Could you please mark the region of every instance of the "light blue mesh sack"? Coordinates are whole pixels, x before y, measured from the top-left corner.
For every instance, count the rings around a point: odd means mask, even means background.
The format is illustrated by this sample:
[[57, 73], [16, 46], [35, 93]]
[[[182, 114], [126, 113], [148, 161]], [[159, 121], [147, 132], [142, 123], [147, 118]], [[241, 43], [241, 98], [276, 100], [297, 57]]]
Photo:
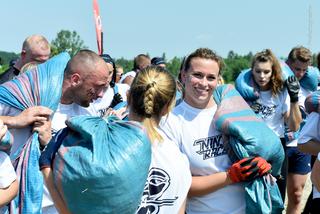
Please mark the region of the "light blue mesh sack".
[[[260, 156], [267, 160], [272, 166], [272, 175], [275, 176], [280, 175], [282, 165], [284, 158], [284, 152], [280, 141], [278, 137], [262, 120], [258, 118], [238, 92], [232, 85], [223, 85], [216, 88], [214, 92], [214, 98], [218, 106], [214, 118], [217, 129], [222, 132], [224, 136], [228, 139], [227, 148], [229, 145], [229, 157], [233, 163], [246, 157], [256, 156]], [[251, 214], [261, 213], [265, 214], [272, 213], [280, 213], [283, 209], [283, 204], [279, 190], [273, 178], [269, 175], [248, 182], [244, 182], [245, 189], [246, 209], [247, 214]]]
[[71, 118], [67, 123], [68, 127], [57, 133], [54, 139], [57, 143], [62, 143], [54, 158], [53, 169], [54, 182], [58, 190], [63, 197], [69, 210], [73, 213], [81, 214], [82, 213], [113, 213], [130, 214], [135, 213], [141, 198], [148, 172], [151, 160], [151, 144], [144, 130], [138, 123], [115, 120], [113, 118], [103, 119], [98, 117], [82, 116]]

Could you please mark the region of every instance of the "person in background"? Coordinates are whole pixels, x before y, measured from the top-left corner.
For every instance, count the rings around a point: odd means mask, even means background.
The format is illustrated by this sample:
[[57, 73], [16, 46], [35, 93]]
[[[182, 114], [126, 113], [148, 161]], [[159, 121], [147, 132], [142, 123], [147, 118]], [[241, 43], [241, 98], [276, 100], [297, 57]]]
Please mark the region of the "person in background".
[[130, 86], [134, 78], [139, 71], [145, 68], [150, 65], [151, 65], [151, 61], [149, 56], [144, 54], [140, 54], [134, 58], [134, 63], [133, 70], [128, 72], [124, 74], [120, 80], [120, 83], [124, 83], [129, 85]]
[[[291, 76], [285, 81], [282, 80], [282, 73], [280, 65], [277, 59], [270, 49], [265, 50], [257, 53], [253, 58], [251, 68], [251, 74], [258, 91], [259, 91], [259, 98], [253, 102], [247, 101], [250, 106], [258, 116], [264, 120], [268, 126], [280, 139], [285, 150], [285, 140], [284, 136], [285, 130], [285, 123], [289, 126], [291, 130], [296, 131], [298, 130], [301, 122], [302, 121], [298, 103], [299, 83], [295, 76]], [[285, 200], [286, 188], [287, 166], [287, 162], [285, 161], [282, 167], [282, 173], [283, 178], [277, 180], [279, 188], [283, 201]]]
[[[301, 212], [300, 209], [303, 191], [306, 181], [308, 177], [308, 173], [311, 172], [311, 156], [305, 153], [298, 150], [297, 145], [298, 141], [295, 135], [289, 134], [292, 133], [289, 127], [286, 131], [286, 153], [288, 160], [287, 192], [288, 197], [287, 214], [297, 214]], [[302, 46], [298, 46], [293, 48], [290, 52], [286, 61], [286, 63], [292, 71], [296, 78], [300, 80], [303, 78], [312, 62], [312, 54], [310, 50]], [[298, 95], [298, 103], [301, 113], [302, 118], [302, 122], [300, 125], [300, 129], [302, 129], [307, 115], [304, 104], [306, 97], [313, 92], [309, 90], [300, 85], [300, 89]], [[293, 136], [292, 140], [290, 136]]]
[[0, 84], [1, 84], [12, 79], [19, 74], [23, 66], [28, 63], [34, 61], [40, 63], [42, 63], [49, 59], [51, 52], [49, 43], [45, 37], [41, 35], [32, 35], [28, 37], [27, 37], [23, 43], [22, 48], [20, 55], [20, 56], [4, 73], [0, 75]]
[[116, 78], [115, 83], [119, 83], [120, 80], [124, 72], [124, 70], [122, 66], [120, 65], [116, 65]]
[[161, 57], [155, 57], [151, 59], [151, 64], [156, 66], [160, 66], [161, 67], [166, 68], [166, 64], [164, 59]]

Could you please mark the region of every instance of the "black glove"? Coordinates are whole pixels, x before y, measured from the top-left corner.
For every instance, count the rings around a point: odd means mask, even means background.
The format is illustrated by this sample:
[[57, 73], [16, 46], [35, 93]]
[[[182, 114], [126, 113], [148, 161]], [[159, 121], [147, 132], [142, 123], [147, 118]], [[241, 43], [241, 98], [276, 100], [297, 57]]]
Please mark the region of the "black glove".
[[293, 75], [294, 76], [289, 76], [286, 81], [285, 83], [288, 91], [288, 93], [290, 97], [290, 102], [294, 103], [298, 101], [298, 94], [300, 89], [300, 85], [298, 79]]
[[115, 93], [112, 101], [109, 107], [112, 108], [114, 107], [121, 102], [123, 102], [123, 100], [120, 94], [118, 93], [116, 93], [116, 95]]

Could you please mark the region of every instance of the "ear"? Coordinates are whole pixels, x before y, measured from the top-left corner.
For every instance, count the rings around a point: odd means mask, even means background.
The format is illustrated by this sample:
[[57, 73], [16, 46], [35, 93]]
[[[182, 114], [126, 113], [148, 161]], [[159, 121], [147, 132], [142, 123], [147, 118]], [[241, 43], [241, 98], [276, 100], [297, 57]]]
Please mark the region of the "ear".
[[183, 84], [185, 84], [187, 77], [187, 71], [182, 71], [181, 74], [181, 80]]
[[78, 74], [80, 73], [73, 73], [71, 76], [70, 81], [71, 79], [71, 84], [72, 86], [76, 86], [82, 83], [82, 80], [80, 75]]
[[21, 58], [24, 59], [26, 55], [26, 50], [23, 49], [20, 54]]

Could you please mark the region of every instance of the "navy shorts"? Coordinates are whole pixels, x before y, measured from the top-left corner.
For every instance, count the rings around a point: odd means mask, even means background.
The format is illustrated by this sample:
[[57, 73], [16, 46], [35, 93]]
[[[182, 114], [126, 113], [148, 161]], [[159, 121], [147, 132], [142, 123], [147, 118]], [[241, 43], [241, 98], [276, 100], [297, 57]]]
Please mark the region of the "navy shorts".
[[304, 153], [300, 152], [297, 147], [286, 147], [286, 154], [288, 158], [288, 173], [291, 173], [303, 175], [308, 174], [310, 171], [311, 173], [311, 155]]

